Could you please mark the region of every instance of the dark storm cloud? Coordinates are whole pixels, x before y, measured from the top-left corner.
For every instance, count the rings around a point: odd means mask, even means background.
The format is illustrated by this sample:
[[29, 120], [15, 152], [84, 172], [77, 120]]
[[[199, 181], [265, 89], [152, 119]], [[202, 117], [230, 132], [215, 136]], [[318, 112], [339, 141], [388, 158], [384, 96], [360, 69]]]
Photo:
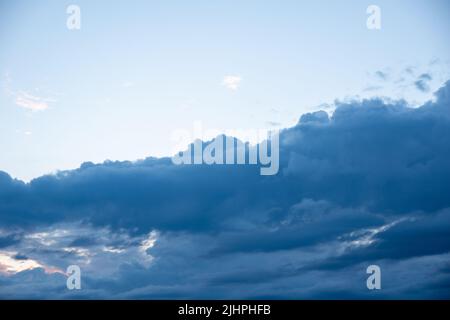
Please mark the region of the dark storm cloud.
[[366, 261], [376, 261], [381, 259], [398, 260], [410, 259], [416, 257], [446, 254], [450, 252], [450, 210], [447, 209], [441, 212], [430, 214], [414, 216], [393, 226], [387, 230], [374, 235], [372, 239], [375, 242], [369, 246], [363, 246], [347, 250], [345, 254], [322, 261], [313, 263], [309, 268], [314, 270], [321, 269], [335, 270]]
[[99, 165], [87, 164], [76, 170], [41, 177], [27, 184], [11, 179], [5, 172], [0, 175], [0, 214], [3, 224], [22, 225], [85, 219], [95, 224], [142, 229], [143, 233], [153, 228], [162, 229], [208, 230], [231, 224], [237, 219], [262, 222], [269, 218], [268, 211], [275, 209], [284, 211], [305, 198], [328, 201], [344, 207], [366, 207], [376, 211], [403, 213], [417, 210], [434, 211], [450, 206], [450, 125], [446, 87], [438, 93], [438, 101], [418, 109], [410, 109], [402, 102], [387, 103], [377, 99], [351, 103], [339, 104], [330, 120], [325, 112], [303, 115], [298, 125], [281, 132], [280, 171], [277, 176], [260, 176], [256, 166], [174, 166], [169, 159], [148, 159], [137, 162], [107, 162]]
[[[0, 171], [0, 247], [17, 250], [16, 258], [41, 260], [58, 265], [64, 259], [88, 253], [111, 262], [115, 253], [124, 255], [111, 279], [88, 275], [84, 295], [94, 297], [234, 297], [279, 297], [367, 297], [365, 286], [353, 285], [366, 275], [356, 277], [361, 267], [374, 261], [382, 261], [390, 271], [407, 269], [405, 277], [435, 275], [446, 276], [444, 265], [450, 248], [450, 82], [436, 92], [436, 99], [416, 109], [409, 108], [405, 102], [374, 99], [342, 103], [336, 102], [336, 109], [332, 116], [323, 111], [303, 115], [297, 125], [280, 133], [280, 170], [276, 176], [261, 176], [257, 166], [172, 165], [170, 158], [150, 158], [136, 162], [106, 162], [102, 164], [85, 163], [79, 169], [41, 177], [25, 184]], [[35, 249], [37, 240], [47, 241], [38, 230], [45, 229], [46, 238], [53, 225], [79, 223], [91, 226], [83, 232], [72, 232], [70, 236]], [[446, 282], [423, 281], [419, 285], [427, 297], [440, 297]], [[160, 232], [154, 247], [140, 251], [141, 242], [152, 229]], [[407, 287], [393, 279], [397, 289], [384, 293], [384, 297], [407, 297]], [[1, 296], [13, 291], [16, 285], [12, 278], [0, 292]], [[152, 267], [139, 263], [139, 258], [155, 257]], [[111, 265], [94, 259], [93, 265]], [[305, 290], [292, 290], [293, 284]], [[252, 290], [251, 284], [257, 285], [259, 291]], [[329, 282], [317, 285], [325, 277]], [[122, 235], [115, 242], [114, 234]], [[30, 231], [32, 236], [24, 237]]]

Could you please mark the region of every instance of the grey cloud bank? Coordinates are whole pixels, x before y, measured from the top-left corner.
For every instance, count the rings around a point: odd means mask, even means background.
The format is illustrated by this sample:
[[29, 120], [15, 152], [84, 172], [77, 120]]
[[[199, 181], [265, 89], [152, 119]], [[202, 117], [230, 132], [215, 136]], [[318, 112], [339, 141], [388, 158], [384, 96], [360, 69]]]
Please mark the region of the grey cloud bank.
[[[280, 153], [278, 174], [261, 177], [258, 166], [173, 165], [170, 158], [150, 158], [135, 162], [106, 162], [102, 164], [85, 163], [79, 169], [40, 177], [26, 184], [0, 171], [0, 254], [0, 297], [63, 298], [93, 297], [104, 298], [435, 298], [450, 298], [450, 86], [449, 82], [436, 92], [435, 99], [416, 109], [409, 108], [405, 102], [376, 99], [339, 103], [332, 117], [322, 111], [303, 115], [296, 126], [281, 131], [279, 138]], [[83, 269], [83, 289], [77, 292], [65, 291], [65, 277], [59, 273], [46, 272], [43, 267], [17, 272], [1, 272], [19, 260], [35, 261], [51, 270], [64, 269], [76, 261]], [[383, 289], [374, 293], [365, 288], [366, 266], [377, 263], [383, 269]]]

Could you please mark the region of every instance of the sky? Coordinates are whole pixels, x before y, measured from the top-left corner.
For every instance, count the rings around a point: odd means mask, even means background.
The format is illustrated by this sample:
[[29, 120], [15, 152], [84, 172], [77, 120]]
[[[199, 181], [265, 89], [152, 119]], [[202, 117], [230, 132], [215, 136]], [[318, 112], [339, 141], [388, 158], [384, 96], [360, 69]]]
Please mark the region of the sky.
[[[218, 129], [267, 129], [288, 127], [296, 124], [302, 113], [327, 107], [332, 111], [334, 100], [358, 96], [384, 96], [407, 99], [414, 106], [428, 99], [448, 77], [450, 46], [447, 40], [449, 6], [447, 1], [377, 1], [381, 11], [381, 30], [369, 30], [366, 26], [368, 1], [349, 1], [344, 5], [337, 1], [268, 1], [215, 1], [174, 1], [169, 4], [156, 1], [77, 1], [81, 15], [81, 29], [69, 30], [66, 25], [68, 5], [74, 3], [65, 1], [1, 1], [0, 7], [0, 146], [4, 151], [0, 160], [0, 168], [25, 181], [59, 170], [74, 169], [85, 161], [100, 162], [107, 160], [134, 160], [152, 156], [167, 156], [173, 153], [172, 132], [181, 129], [191, 130], [194, 121], [201, 121], [204, 127]], [[414, 90], [414, 83], [422, 73], [431, 73], [430, 89], [425, 92]]]
[[[63, 299], [450, 299], [450, 47], [448, 40], [450, 4], [446, 1], [274, 1], [70, 1], [0, 1], [0, 298]], [[264, 177], [256, 165], [176, 165], [171, 161], [174, 131], [192, 129], [199, 121], [203, 127], [225, 132], [231, 129], [279, 130], [279, 171]], [[382, 289], [367, 290], [367, 268], [371, 264], [381, 267]], [[80, 266], [82, 289], [70, 291], [66, 284], [69, 265]], [[381, 29], [368, 29], [366, 8], [375, 3], [381, 10]], [[67, 29], [67, 6], [77, 4], [81, 11], [80, 30]], [[203, 137], [209, 147], [217, 141], [213, 135]]]

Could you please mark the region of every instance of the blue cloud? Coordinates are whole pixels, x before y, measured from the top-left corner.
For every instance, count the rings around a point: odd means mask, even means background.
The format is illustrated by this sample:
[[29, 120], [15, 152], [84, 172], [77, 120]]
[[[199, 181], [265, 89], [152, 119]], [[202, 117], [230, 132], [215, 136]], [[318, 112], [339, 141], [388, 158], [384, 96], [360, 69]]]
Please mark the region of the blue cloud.
[[387, 80], [388, 76], [389, 75], [385, 72], [378, 70], [380, 71], [376, 71], [375, 74], [380, 80]]
[[[297, 125], [280, 132], [280, 170], [276, 176], [261, 176], [257, 166], [173, 165], [169, 158], [150, 158], [135, 162], [85, 163], [78, 169], [40, 177], [26, 184], [0, 171], [0, 251], [16, 252], [14, 259], [32, 259], [47, 267], [63, 268], [74, 261], [80, 263], [89, 258], [91, 267], [105, 268], [106, 274], [93, 272], [86, 276], [82, 297], [133, 298], [225, 298], [229, 297], [324, 298], [360, 297], [365, 298], [444, 298], [448, 296], [442, 288], [448, 281], [448, 263], [450, 240], [450, 87], [450, 81], [435, 94], [435, 99], [418, 108], [411, 108], [403, 101], [388, 101], [377, 99], [337, 103], [332, 117], [323, 111], [302, 115]], [[23, 271], [5, 280], [1, 277], [0, 298], [12, 294], [23, 297], [77, 297], [60, 289], [60, 275]], [[379, 262], [391, 284], [389, 290], [371, 295], [365, 287], [365, 265]], [[26, 274], [33, 274], [26, 290], [17, 284]], [[156, 243], [146, 246], [146, 237], [155, 230]], [[414, 289], [408, 280], [421, 278]], [[430, 273], [442, 281], [428, 281]], [[42, 277], [52, 277], [52, 281], [44, 284]], [[402, 283], [394, 272], [403, 272]], [[63, 228], [65, 232], [51, 232]]]
[[432, 79], [432, 77], [430, 74], [426, 73], [423, 74], [422, 73], [414, 83], [417, 89], [423, 92], [427, 92], [430, 90], [429, 83]]

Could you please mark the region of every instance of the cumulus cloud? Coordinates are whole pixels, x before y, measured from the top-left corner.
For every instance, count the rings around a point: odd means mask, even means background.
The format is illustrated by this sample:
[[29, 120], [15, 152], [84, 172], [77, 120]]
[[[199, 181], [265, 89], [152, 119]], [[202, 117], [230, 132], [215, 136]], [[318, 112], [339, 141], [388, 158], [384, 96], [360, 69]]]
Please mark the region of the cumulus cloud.
[[[0, 278], [0, 296], [40, 297], [179, 298], [448, 298], [444, 288], [449, 283], [450, 219], [450, 81], [435, 93], [435, 99], [418, 108], [411, 108], [403, 101], [387, 101], [378, 98], [335, 103], [336, 109], [332, 115], [322, 111], [303, 115], [294, 127], [282, 130], [280, 134], [280, 170], [276, 176], [260, 176], [258, 166], [173, 165], [169, 158], [150, 158], [135, 162], [85, 163], [78, 169], [40, 177], [27, 184], [0, 171], [0, 250], [8, 253], [9, 264], [25, 259], [64, 270], [67, 265], [79, 263], [86, 272], [81, 293], [64, 292], [64, 275], [46, 274], [42, 268], [31, 268]], [[373, 263], [381, 265], [388, 289], [373, 294], [365, 286], [365, 268]], [[29, 286], [22, 286], [25, 277]]]

